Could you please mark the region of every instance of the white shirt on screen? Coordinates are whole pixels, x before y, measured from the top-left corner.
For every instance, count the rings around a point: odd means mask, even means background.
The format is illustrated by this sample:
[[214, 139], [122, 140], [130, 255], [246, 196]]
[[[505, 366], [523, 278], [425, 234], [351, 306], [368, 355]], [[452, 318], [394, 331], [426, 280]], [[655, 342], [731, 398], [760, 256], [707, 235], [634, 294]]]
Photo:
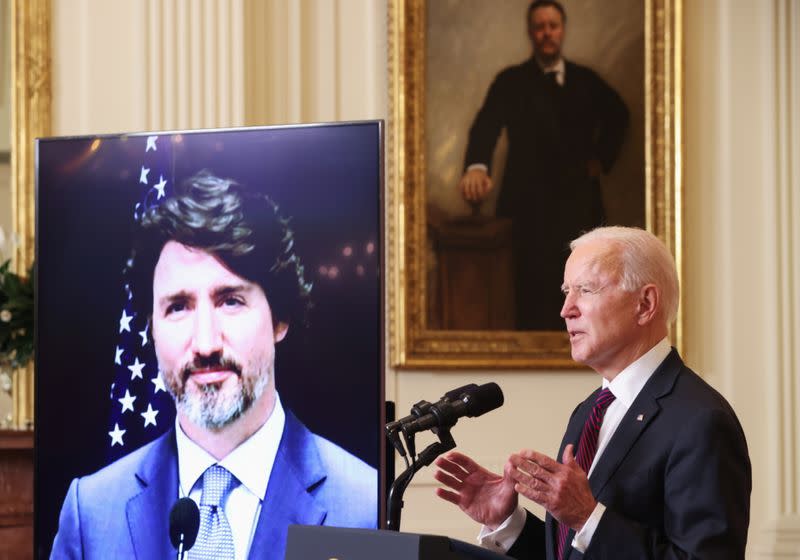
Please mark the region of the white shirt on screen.
[[176, 430], [179, 476], [179, 497], [188, 496], [199, 505], [202, 492], [202, 476], [208, 467], [217, 464], [227, 469], [240, 482], [230, 493], [226, 501], [222, 506], [233, 535], [236, 560], [246, 560], [254, 534], [285, 424], [285, 413], [279, 397], [276, 392], [275, 407], [265, 424], [223, 459], [218, 461], [185, 434], [176, 418]]
[[[609, 388], [616, 398], [607, 408], [598, 437], [598, 448], [588, 474], [590, 476], [616, 430], [623, 418], [643, 387], [670, 352], [671, 348], [668, 339], [664, 338], [646, 353], [619, 373], [611, 382], [603, 379], [602, 388]], [[522, 532], [526, 519], [525, 509], [519, 506], [494, 532], [483, 526], [478, 537], [481, 546], [500, 553], [507, 552]], [[585, 552], [605, 510], [605, 506], [600, 501], [580, 531], [576, 533], [572, 546], [581, 553]]]

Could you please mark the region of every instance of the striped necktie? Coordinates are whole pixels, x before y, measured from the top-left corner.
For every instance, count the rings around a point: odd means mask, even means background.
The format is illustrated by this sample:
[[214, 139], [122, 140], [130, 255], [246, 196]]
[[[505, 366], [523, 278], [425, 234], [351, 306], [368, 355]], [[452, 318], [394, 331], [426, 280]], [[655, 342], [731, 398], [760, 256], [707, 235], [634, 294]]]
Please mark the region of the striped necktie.
[[[598, 395], [593, 408], [585, 423], [580, 437], [576, 461], [583, 470], [588, 473], [597, 451], [599, 433], [606, 410], [615, 399], [612, 392], [607, 388], [601, 391]], [[558, 527], [557, 559], [562, 560], [569, 528], [567, 525], [556, 522]]]

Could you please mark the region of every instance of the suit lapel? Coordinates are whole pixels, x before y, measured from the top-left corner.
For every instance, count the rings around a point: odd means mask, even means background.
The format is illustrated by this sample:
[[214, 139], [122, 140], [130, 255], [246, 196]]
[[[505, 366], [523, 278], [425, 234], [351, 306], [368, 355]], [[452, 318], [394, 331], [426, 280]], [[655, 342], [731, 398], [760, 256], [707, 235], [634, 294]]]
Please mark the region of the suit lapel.
[[174, 430], [171, 430], [157, 440], [142, 461], [135, 476], [143, 488], [141, 492], [129, 500], [126, 506], [126, 511], [130, 533], [136, 558], [143, 560], [155, 558], [168, 558], [175, 554], [169, 538], [169, 512], [178, 495], [177, 453]]
[[661, 408], [656, 400], [670, 391], [683, 364], [674, 348], [668, 356], [657, 369], [642, 389], [623, 418], [595, 467], [590, 478], [590, 485], [594, 496], [598, 497], [634, 444], [659, 413]]
[[[673, 349], [647, 382], [623, 418], [596, 465], [589, 479], [591, 490], [596, 499], [600, 498], [601, 493], [640, 436], [660, 412], [660, 407], [657, 400], [670, 392], [683, 365], [678, 353]], [[572, 443], [577, 448], [579, 438], [586, 420], [591, 411], [600, 388], [582, 403], [578, 408], [571, 419], [559, 452], [559, 462], [567, 444]], [[548, 560], [556, 558], [556, 544], [555, 525], [549, 513], [547, 519], [547, 548]], [[567, 537], [564, 552], [564, 559], [574, 558], [580, 554], [572, 555], [573, 551], [571, 544], [575, 534], [575, 530], [570, 530]]]
[[258, 558], [283, 558], [288, 524], [319, 525], [324, 522], [327, 512], [316, 500], [311, 492], [325, 481], [326, 474], [322, 466], [312, 435], [288, 409], [284, 431], [269, 481], [268, 487], [248, 557], [254, 560]]

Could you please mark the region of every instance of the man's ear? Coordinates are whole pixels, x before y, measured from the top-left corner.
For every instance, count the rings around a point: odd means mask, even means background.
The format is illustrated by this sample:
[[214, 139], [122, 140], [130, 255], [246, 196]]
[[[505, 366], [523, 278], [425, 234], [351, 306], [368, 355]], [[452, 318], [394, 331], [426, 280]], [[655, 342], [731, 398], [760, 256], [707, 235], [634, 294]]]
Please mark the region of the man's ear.
[[278, 322], [274, 329], [274, 338], [275, 342], [279, 342], [284, 339], [288, 331], [289, 326], [288, 323], [282, 322]]
[[656, 285], [652, 284], [647, 284], [639, 290], [639, 298], [637, 312], [638, 324], [645, 325], [653, 321], [657, 314], [661, 304], [660, 297], [660, 293]]

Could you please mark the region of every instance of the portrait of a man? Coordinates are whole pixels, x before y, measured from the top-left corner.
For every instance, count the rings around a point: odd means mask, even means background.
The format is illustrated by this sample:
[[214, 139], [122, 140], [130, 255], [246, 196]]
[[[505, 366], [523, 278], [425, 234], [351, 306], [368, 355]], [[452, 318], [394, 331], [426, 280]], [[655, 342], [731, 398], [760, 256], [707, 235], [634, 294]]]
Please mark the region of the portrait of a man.
[[[175, 183], [165, 190], [162, 175], [136, 204], [127, 257], [122, 272], [126, 297], [118, 334], [131, 329], [135, 343], [117, 343], [114, 368], [127, 374], [111, 384], [111, 429], [102, 448], [90, 448], [100, 469], [69, 466], [72, 474], [60, 511], [50, 558], [158, 558], [175, 554], [168, 532], [171, 506], [181, 497], [191, 498], [200, 510], [200, 526], [190, 558], [283, 558], [288, 524], [377, 528], [379, 491], [378, 456], [363, 450], [378, 446], [379, 406], [369, 406], [374, 425], [357, 418], [349, 419], [364, 426], [359, 433], [317, 432], [340, 405], [331, 391], [328, 406], [315, 395], [314, 385], [324, 387], [337, 380], [315, 378], [339, 370], [335, 363], [327, 370], [309, 367], [312, 359], [299, 359], [291, 353], [308, 347], [310, 333], [329, 332], [327, 317], [351, 300], [349, 294], [377, 283], [377, 264], [362, 247], [360, 264], [336, 261], [324, 242], [318, 256], [304, 257], [309, 224], [322, 222], [315, 208], [297, 220], [270, 196], [272, 192], [292, 207], [292, 197], [264, 178], [270, 161], [252, 163], [235, 179], [228, 173], [240, 163], [236, 156], [218, 173], [212, 166], [188, 173], [195, 160], [183, 161], [181, 153], [229, 152], [248, 159], [261, 148], [259, 141], [275, 142], [275, 131], [243, 131], [241, 135], [217, 132], [217, 142], [197, 135], [161, 139], [163, 152], [171, 146]], [[316, 347], [321, 360], [350, 347], [349, 340], [332, 334]], [[379, 386], [378, 369], [364, 363], [357, 367], [375, 379], [364, 384], [371, 392]], [[354, 241], [349, 242], [338, 258], [356, 259]], [[363, 302], [360, 312], [377, 315], [377, 302]], [[42, 464], [45, 483], [55, 478], [53, 470]], [[374, 239], [353, 229], [342, 236]], [[338, 384], [347, 392], [348, 374], [343, 371]], [[140, 448], [133, 440], [137, 427], [144, 434]], [[278, 167], [272, 167], [279, 185], [286, 177]], [[331, 159], [316, 168], [321, 172], [338, 163]], [[127, 150], [127, 142], [144, 144], [144, 138], [115, 143]], [[294, 350], [281, 354], [282, 347], [293, 338]], [[375, 216], [363, 229], [372, 232], [378, 224]], [[172, 421], [169, 408], [156, 399], [167, 399], [175, 413]], [[366, 172], [359, 183], [373, 189]], [[54, 422], [44, 415], [45, 434]], [[324, 144], [334, 140], [333, 127], [326, 136]], [[336, 275], [321, 271], [327, 267], [339, 270]], [[102, 467], [101, 455], [113, 460]], [[326, 409], [309, 415], [309, 408]], [[219, 164], [220, 155], [207, 161]], [[45, 454], [56, 446], [44, 445]]]
[[[462, 328], [498, 328], [531, 331], [563, 330], [559, 314], [561, 295], [551, 287], [558, 284], [571, 238], [602, 224], [644, 225], [643, 10], [640, 3], [598, 4], [579, 1], [526, 0], [490, 6], [465, 0], [427, 5], [426, 171], [428, 212], [436, 232], [443, 220], [465, 229], [471, 214], [480, 214], [484, 221], [495, 217], [497, 226], [486, 231], [505, 231], [505, 222], [510, 223], [509, 246], [511, 257], [508, 272], [496, 273], [498, 280], [485, 280], [493, 291], [487, 301], [510, 300], [513, 310], [508, 320], [490, 320], [486, 327], [471, 326]], [[465, 299], [463, 286], [441, 287], [452, 292], [449, 297]], [[511, 298], [499, 293], [495, 282], [507, 283]], [[471, 278], [470, 271], [458, 269], [458, 278]], [[485, 222], [477, 219], [475, 236]], [[475, 244], [476, 261], [483, 245]], [[446, 253], [433, 261], [441, 264], [447, 257]]]
[[561, 328], [559, 294], [548, 297], [541, 295], [553, 292], [544, 288], [556, 285], [567, 253], [567, 242], [581, 232], [603, 224], [605, 220], [599, 180], [602, 173], [610, 171], [617, 157], [628, 122], [628, 110], [619, 95], [590, 69], [567, 60], [561, 55], [567, 22], [566, 12], [560, 3], [552, 0], [534, 0], [528, 10], [528, 34], [532, 47], [532, 57], [521, 64], [509, 67], [499, 73], [490, 87], [485, 100], [470, 129], [463, 176], [458, 186], [466, 200], [480, 202], [494, 187], [490, 167], [495, 144], [502, 128], [507, 129], [509, 150], [502, 184], [497, 202], [497, 216], [511, 218], [516, 304], [516, 327], [521, 330], [555, 330]]

